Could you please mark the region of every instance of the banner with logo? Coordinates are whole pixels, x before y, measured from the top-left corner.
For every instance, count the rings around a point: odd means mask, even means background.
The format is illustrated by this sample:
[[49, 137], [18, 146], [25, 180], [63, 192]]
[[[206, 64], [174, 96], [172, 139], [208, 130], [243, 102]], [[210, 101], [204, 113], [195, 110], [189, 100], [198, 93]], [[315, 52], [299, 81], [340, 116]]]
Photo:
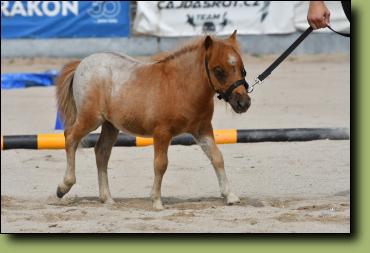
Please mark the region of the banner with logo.
[[134, 23], [134, 28], [135, 32], [144, 34], [160, 36], [190, 36], [208, 34], [226, 35], [232, 33], [236, 28], [239, 34], [281, 34], [295, 32], [294, 19], [294, 8], [295, 2], [252, 1], [151, 1], [149, 2], [138, 2], [136, 16]]
[[119, 1], [1, 1], [1, 38], [11, 39], [18, 38], [46, 38], [99, 37], [126, 37], [129, 35], [130, 27], [129, 2]]

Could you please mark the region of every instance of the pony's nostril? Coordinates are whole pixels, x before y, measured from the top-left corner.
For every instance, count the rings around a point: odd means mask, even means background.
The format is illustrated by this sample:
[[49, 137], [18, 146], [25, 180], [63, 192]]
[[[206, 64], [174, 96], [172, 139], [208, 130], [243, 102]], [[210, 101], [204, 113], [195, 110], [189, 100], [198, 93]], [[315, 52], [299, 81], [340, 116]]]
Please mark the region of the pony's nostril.
[[243, 101], [238, 100], [237, 103], [240, 108], [244, 108], [245, 106], [245, 102]]

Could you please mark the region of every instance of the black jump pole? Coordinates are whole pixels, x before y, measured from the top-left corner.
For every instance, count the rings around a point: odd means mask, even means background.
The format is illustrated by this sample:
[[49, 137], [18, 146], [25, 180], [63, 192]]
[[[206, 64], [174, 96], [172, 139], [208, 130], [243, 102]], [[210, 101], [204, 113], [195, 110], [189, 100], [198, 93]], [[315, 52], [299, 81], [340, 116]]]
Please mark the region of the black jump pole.
[[[289, 128], [287, 129], [239, 129], [215, 130], [215, 135], [216, 143], [220, 144], [233, 143], [245, 143], [268, 142], [293, 142], [319, 140], [325, 139], [332, 140], [348, 140], [350, 137], [348, 128]], [[60, 133], [54, 134], [20, 135], [1, 136], [1, 150], [12, 149], [63, 149], [65, 146], [64, 136]], [[128, 147], [137, 146], [147, 146], [153, 144], [153, 139], [149, 138], [141, 138], [126, 134], [120, 133], [114, 146]], [[191, 134], [183, 134], [172, 138], [171, 145], [192, 145], [197, 144]], [[95, 133], [87, 135], [81, 142], [81, 146], [87, 148], [94, 147], [98, 140], [100, 135]]]
[[[288, 128], [286, 129], [236, 129], [236, 143], [245, 143], [268, 142], [295, 142], [319, 140], [327, 139], [330, 140], [349, 140], [349, 132], [347, 128]], [[170, 145], [184, 145], [188, 146], [197, 144], [191, 134], [183, 134], [173, 138]], [[137, 146], [135, 143], [135, 137], [121, 133], [118, 138], [114, 146]], [[100, 134], [91, 134], [84, 141], [83, 147], [94, 147]]]
[[327, 139], [330, 140], [345, 140], [349, 139], [348, 129], [344, 128], [291, 128], [289, 129], [257, 129], [241, 130], [237, 130], [237, 142], [240, 143], [263, 142], [292, 142], [307, 141]]

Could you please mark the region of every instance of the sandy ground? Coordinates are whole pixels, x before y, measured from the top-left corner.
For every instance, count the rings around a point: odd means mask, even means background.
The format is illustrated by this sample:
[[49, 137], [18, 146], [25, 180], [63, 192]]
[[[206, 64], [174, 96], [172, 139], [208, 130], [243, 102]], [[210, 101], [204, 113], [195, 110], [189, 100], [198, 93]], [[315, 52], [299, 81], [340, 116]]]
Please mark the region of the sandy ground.
[[[114, 148], [109, 165], [109, 174], [111, 191], [116, 204], [110, 206], [99, 203], [97, 176], [93, 149], [80, 149], [77, 154], [77, 183], [61, 202], [54, 196], [57, 185], [63, 177], [65, 166], [65, 155], [63, 150], [11, 150], [1, 151], [1, 232], [178, 232], [350, 232], [350, 142], [322, 140], [306, 142], [237, 144], [219, 145], [225, 160], [226, 169], [233, 191], [241, 197], [241, 204], [226, 207], [220, 197], [216, 178], [209, 162], [197, 146], [186, 147], [172, 146], [169, 152], [169, 167], [165, 176], [162, 188], [166, 209], [162, 211], [152, 211], [149, 195], [153, 178], [152, 160], [153, 156], [152, 147], [136, 148]], [[252, 105], [249, 112], [243, 115], [237, 115], [221, 102], [217, 102], [213, 123], [215, 129], [237, 128], [345, 127], [350, 127], [350, 69], [349, 56], [333, 55], [293, 56], [276, 70], [268, 80], [252, 94]], [[53, 132], [56, 114], [54, 88], [30, 88], [22, 90], [1, 90], [1, 134], [31, 134]], [[60, 67], [70, 59], [1, 59], [1, 72], [42, 71]], [[246, 54], [245, 59], [249, 80], [271, 63], [275, 56], [253, 57]]]

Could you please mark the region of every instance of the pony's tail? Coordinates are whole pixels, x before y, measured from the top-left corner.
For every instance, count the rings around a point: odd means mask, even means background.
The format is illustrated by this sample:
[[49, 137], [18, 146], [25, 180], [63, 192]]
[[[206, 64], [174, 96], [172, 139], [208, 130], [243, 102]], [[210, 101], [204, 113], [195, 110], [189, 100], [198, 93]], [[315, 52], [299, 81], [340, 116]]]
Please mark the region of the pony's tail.
[[65, 129], [71, 127], [74, 123], [76, 119], [77, 111], [75, 102], [73, 96], [73, 91], [72, 87], [74, 74], [77, 68], [81, 61], [74, 61], [69, 63], [68, 63], [63, 67], [56, 82], [56, 92], [58, 107], [60, 113], [63, 120]]

